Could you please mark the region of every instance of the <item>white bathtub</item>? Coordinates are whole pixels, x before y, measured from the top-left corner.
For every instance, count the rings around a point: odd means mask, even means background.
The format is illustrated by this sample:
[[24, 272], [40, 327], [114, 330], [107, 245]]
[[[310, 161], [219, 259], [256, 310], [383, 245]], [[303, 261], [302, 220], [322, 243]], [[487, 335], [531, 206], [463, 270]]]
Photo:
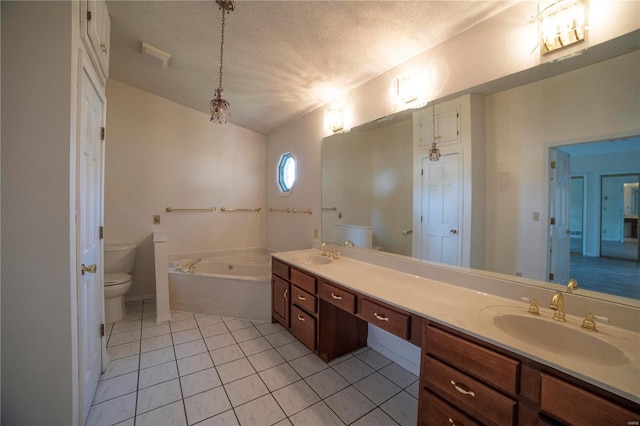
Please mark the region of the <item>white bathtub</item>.
[[195, 272], [189, 273], [176, 271], [176, 266], [183, 266], [196, 257], [180, 257], [169, 264], [169, 296], [171, 309], [214, 315], [263, 321], [269, 321], [271, 317], [271, 288], [270, 284], [271, 268], [271, 256], [267, 254], [260, 255], [248, 254], [233, 254], [235, 255], [202, 257], [200, 262], [195, 265]]

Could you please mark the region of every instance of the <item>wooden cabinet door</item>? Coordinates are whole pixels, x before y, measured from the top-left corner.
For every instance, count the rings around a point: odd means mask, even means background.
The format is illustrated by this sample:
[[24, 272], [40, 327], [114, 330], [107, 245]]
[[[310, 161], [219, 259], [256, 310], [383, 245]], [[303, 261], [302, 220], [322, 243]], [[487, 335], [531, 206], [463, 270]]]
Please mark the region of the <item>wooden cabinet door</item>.
[[290, 294], [290, 284], [286, 281], [277, 276], [272, 275], [272, 312], [273, 318], [279, 321], [284, 327], [289, 328], [290, 308], [289, 296]]

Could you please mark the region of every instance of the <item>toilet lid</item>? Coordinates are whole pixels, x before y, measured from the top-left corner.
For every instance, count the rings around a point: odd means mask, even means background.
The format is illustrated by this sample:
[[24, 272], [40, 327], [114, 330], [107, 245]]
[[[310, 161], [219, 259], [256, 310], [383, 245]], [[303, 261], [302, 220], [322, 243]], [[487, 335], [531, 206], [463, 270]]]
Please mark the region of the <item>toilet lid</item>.
[[110, 274], [105, 274], [104, 281], [104, 285], [106, 286], [111, 285], [122, 284], [127, 282], [131, 280], [131, 276], [130, 274], [122, 273], [108, 273]]

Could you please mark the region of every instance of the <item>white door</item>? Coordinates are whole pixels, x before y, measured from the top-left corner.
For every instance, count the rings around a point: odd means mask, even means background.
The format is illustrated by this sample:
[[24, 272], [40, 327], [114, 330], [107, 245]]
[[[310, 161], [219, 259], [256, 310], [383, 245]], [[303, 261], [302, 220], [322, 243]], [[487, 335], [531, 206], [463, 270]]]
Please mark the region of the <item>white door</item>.
[[549, 231], [550, 251], [548, 277], [550, 282], [562, 284], [567, 284], [569, 279], [570, 259], [570, 185], [570, 155], [554, 148], [550, 148], [550, 222]]
[[103, 298], [102, 243], [100, 232], [103, 215], [103, 150], [101, 136], [104, 120], [105, 100], [83, 67], [82, 80], [80, 90], [80, 129], [78, 167], [78, 186], [79, 190], [77, 204], [78, 264], [84, 265], [79, 281], [78, 294], [78, 312], [80, 383], [84, 420], [87, 417], [102, 369], [102, 354], [103, 344], [101, 334], [101, 325], [104, 317], [103, 310]]
[[422, 200], [421, 212], [422, 218], [420, 250], [420, 257], [425, 260], [454, 265], [461, 265], [461, 252], [460, 248], [461, 234], [459, 225], [461, 221], [460, 213], [460, 187], [459, 154], [442, 155], [439, 161], [433, 163], [426, 157], [422, 159]]

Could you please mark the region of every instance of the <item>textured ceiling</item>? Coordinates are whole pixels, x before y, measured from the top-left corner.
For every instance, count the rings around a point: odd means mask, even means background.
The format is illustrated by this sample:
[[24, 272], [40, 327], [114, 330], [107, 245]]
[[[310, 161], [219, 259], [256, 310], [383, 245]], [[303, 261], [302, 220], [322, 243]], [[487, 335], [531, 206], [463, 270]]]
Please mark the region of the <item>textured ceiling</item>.
[[[240, 1], [226, 19], [224, 54], [224, 98], [231, 103], [232, 123], [265, 134], [329, 101], [342, 91], [354, 88], [439, 43], [460, 33], [512, 5], [514, 1]], [[208, 104], [218, 83], [221, 13], [213, 1], [108, 1], [107, 5], [111, 18], [110, 78], [114, 79], [208, 114]], [[142, 40], [171, 54], [169, 65], [165, 70], [160, 67], [159, 62], [141, 54]]]

